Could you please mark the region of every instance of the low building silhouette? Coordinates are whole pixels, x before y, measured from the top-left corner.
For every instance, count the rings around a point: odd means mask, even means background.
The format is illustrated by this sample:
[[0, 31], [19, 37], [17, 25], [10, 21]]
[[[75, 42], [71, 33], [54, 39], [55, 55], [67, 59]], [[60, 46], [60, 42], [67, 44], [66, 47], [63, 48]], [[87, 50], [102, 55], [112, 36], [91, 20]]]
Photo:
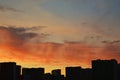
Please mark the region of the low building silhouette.
[[92, 80], [92, 69], [88, 68], [84, 69], [82, 69], [81, 72], [81, 79], [79, 80]]
[[59, 69], [54, 69], [56, 70], [52, 70], [52, 75], [56, 76], [60, 76], [61, 74], [61, 70]]
[[0, 80], [16, 80], [16, 63], [14, 62], [2, 62], [4, 63], [0, 63]]
[[92, 80], [117, 80], [117, 61], [115, 60], [93, 60], [92, 63], [92, 75], [93, 73], [92, 78], [93, 76]]
[[45, 73], [44, 76], [44, 80], [52, 80], [52, 75], [49, 73]]
[[54, 69], [56, 70], [52, 70], [52, 80], [64, 80], [64, 75], [61, 75], [61, 70], [59, 69]]
[[44, 76], [44, 68], [23, 68], [22, 71], [22, 77], [23, 75], [22, 79], [25, 80], [43, 80]]
[[81, 71], [82, 71], [81, 67], [66, 67], [66, 80], [81, 80]]

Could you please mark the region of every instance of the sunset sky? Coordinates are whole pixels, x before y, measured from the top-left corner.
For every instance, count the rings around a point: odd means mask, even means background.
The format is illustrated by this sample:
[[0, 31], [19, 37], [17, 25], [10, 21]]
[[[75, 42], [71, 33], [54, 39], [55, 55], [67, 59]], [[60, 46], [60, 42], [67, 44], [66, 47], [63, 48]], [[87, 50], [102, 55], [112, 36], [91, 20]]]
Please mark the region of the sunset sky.
[[96, 59], [116, 59], [120, 64], [120, 0], [0, 0], [0, 62], [7, 61], [12, 61], [16, 62], [24, 67], [44, 67], [46, 70], [46, 72], [50, 72], [53, 69], [59, 68], [62, 69], [63, 74], [64, 72], [64, 67], [69, 66], [82, 66], [83, 68], [90, 67], [91, 67], [91, 60]]

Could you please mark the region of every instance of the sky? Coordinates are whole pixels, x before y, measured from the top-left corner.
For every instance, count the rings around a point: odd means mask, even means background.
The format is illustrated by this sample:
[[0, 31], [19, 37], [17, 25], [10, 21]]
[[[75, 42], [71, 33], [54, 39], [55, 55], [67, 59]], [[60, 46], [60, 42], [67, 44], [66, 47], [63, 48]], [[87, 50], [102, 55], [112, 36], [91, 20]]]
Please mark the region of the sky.
[[120, 30], [120, 0], [0, 0], [0, 62], [7, 61], [12, 61], [16, 62], [24, 67], [44, 67], [46, 70], [46, 72], [50, 72], [52, 69], [56, 69], [58, 68], [62, 69], [63, 74], [64, 72], [64, 68], [67, 66], [81, 66], [84, 68], [91, 67], [91, 60], [98, 59], [116, 59], [120, 64], [120, 34], [119, 36]]

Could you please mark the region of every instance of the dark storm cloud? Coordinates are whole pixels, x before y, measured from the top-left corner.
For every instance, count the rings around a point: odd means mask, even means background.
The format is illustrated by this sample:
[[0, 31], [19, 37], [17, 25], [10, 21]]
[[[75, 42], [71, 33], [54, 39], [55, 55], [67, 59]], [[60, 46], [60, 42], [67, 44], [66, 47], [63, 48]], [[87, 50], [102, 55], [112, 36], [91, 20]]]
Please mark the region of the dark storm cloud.
[[14, 8], [2, 6], [0, 4], [0, 12], [5, 12], [9, 11], [16, 12], [24, 12], [22, 10], [18, 10]]

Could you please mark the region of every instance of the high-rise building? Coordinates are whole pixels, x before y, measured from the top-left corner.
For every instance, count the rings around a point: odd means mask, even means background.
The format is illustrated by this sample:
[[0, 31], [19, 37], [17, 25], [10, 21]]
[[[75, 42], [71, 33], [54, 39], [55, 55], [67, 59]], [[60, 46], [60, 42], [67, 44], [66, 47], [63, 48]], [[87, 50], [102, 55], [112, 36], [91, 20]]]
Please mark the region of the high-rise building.
[[66, 67], [66, 79], [69, 80], [81, 80], [81, 69], [82, 71], [81, 67]]
[[115, 60], [93, 60], [92, 63], [92, 75], [93, 73], [92, 77], [93, 76], [92, 80], [117, 80], [117, 61]]
[[44, 74], [44, 68], [23, 68], [22, 71], [23, 80], [43, 80]]
[[16, 63], [14, 62], [3, 62], [5, 63], [0, 63], [0, 80], [16, 80]]

